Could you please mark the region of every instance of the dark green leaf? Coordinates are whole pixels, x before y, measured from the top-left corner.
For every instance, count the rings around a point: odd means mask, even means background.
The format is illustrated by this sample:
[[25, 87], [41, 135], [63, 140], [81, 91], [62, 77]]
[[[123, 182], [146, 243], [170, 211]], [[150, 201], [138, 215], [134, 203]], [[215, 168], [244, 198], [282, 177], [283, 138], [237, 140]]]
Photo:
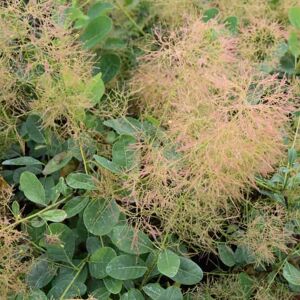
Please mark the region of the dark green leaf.
[[85, 208], [83, 216], [85, 226], [89, 232], [95, 235], [100, 235], [100, 236], [108, 234], [118, 222], [120, 213], [118, 206], [114, 200], [94, 199], [96, 200], [90, 201], [89, 205]]
[[42, 259], [37, 259], [33, 264], [27, 276], [27, 282], [29, 286], [33, 289], [37, 289], [42, 288], [48, 284], [53, 278], [56, 274], [57, 270], [56, 266], [50, 262], [48, 262], [46, 258], [40, 258]]
[[67, 217], [67, 215], [65, 211], [60, 209], [52, 209], [54, 210], [49, 210], [41, 214], [40, 215], [41, 218], [48, 221], [55, 222], [60, 222], [64, 221]]
[[126, 225], [122, 226], [123, 225], [114, 227], [111, 236], [110, 236], [113, 243], [122, 251], [130, 254], [134, 254], [138, 255], [151, 252], [153, 248], [152, 242], [147, 235], [140, 231], [135, 231], [133, 228]]
[[92, 297], [98, 300], [108, 300], [110, 295], [110, 293], [105, 287], [101, 287], [97, 289], [92, 292], [91, 295]]
[[102, 78], [104, 82], [105, 83], [106, 83], [113, 79], [119, 72], [121, 66], [121, 62], [120, 57], [116, 54], [111, 53], [107, 53], [102, 55], [98, 64], [97, 65], [102, 74]]
[[144, 298], [142, 294], [139, 290], [135, 289], [130, 289], [127, 293], [123, 294], [120, 298], [120, 300], [144, 300]]
[[219, 244], [218, 246], [218, 250], [221, 261], [227, 266], [229, 267], [233, 267], [235, 264], [235, 258], [234, 253], [231, 248], [224, 244]]
[[109, 264], [107, 265], [106, 270], [107, 274], [113, 278], [120, 280], [126, 280], [135, 279], [139, 278], [143, 276], [147, 270], [147, 268], [143, 262], [136, 257], [135, 256], [127, 255], [120, 255], [111, 260]]
[[253, 281], [250, 276], [246, 273], [245, 274], [244, 272], [239, 274], [239, 282], [242, 289], [244, 295], [244, 299], [247, 300], [251, 298], [252, 291], [253, 287]]
[[101, 246], [99, 238], [94, 236], [91, 236], [87, 238], [86, 243], [86, 248], [89, 253], [92, 254], [98, 250]]
[[27, 133], [30, 139], [39, 144], [41, 144], [45, 143], [45, 139], [41, 128], [42, 126], [40, 117], [36, 115], [29, 115], [27, 119], [25, 125]]
[[161, 294], [162, 294], [164, 290], [160, 285], [159, 283], [149, 283], [143, 287], [143, 291], [144, 291], [146, 295], [148, 295], [151, 299], [156, 300], [158, 299]]
[[2, 165], [21, 166], [24, 165], [26, 166], [35, 165], [42, 165], [43, 163], [36, 159], [29, 156], [22, 156], [24, 157], [20, 157], [6, 160], [2, 162]]
[[65, 225], [61, 223], [53, 223], [48, 226], [46, 233], [46, 237], [41, 242], [41, 246], [45, 247], [47, 251], [47, 254], [52, 260], [57, 261], [69, 262], [72, 258], [75, 250], [75, 237], [71, 229]]
[[139, 121], [133, 118], [129, 117], [125, 118], [121, 118], [109, 120], [103, 122], [104, 125], [113, 129], [120, 135], [128, 135], [134, 137], [136, 137], [142, 129], [142, 123]]
[[72, 188], [75, 189], [94, 190], [96, 189], [95, 183], [93, 177], [87, 174], [81, 173], [72, 173], [68, 175], [66, 179], [66, 183]]
[[131, 137], [133, 136], [122, 135], [118, 140], [118, 141], [114, 143], [112, 150], [112, 162], [122, 168], [127, 169], [125, 170], [132, 168], [134, 164], [136, 155], [136, 152], [133, 146], [136, 142], [135, 138]]
[[94, 155], [94, 159], [96, 160], [97, 164], [98, 164], [102, 167], [112, 172], [113, 173], [117, 174], [121, 173], [121, 168], [120, 170], [119, 166], [105, 158], [97, 155]]
[[70, 218], [78, 214], [85, 208], [89, 201], [89, 198], [82, 196], [77, 196], [68, 201], [64, 206], [63, 209], [66, 213], [67, 214], [67, 218]]
[[21, 174], [20, 181], [20, 188], [24, 193], [27, 199], [35, 203], [43, 205], [47, 205], [48, 203], [46, 199], [45, 191], [43, 186], [36, 176], [33, 173], [26, 171]]
[[191, 260], [187, 258], [183, 257], [180, 257], [180, 266], [178, 271], [176, 275], [172, 279], [177, 282], [181, 284], [188, 285], [193, 285], [198, 283], [202, 280], [203, 276], [203, 272], [201, 268], [195, 263]]
[[99, 16], [91, 21], [87, 26], [84, 32], [81, 36], [81, 39], [84, 43], [85, 49], [89, 49], [94, 47], [104, 40], [112, 28], [112, 21], [109, 17], [105, 16]]
[[71, 160], [73, 156], [71, 152], [67, 151], [65, 151], [54, 156], [46, 165], [43, 171], [44, 176], [45, 175], [49, 175], [61, 169], [67, 165]]
[[180, 263], [180, 259], [178, 255], [173, 252], [169, 250], [165, 250], [159, 253], [157, 264], [158, 269], [160, 272], [162, 274], [169, 277], [174, 277], [177, 273], [179, 269]]
[[299, 269], [295, 267], [291, 264], [287, 262], [286, 262], [283, 268], [283, 277], [291, 284], [298, 286], [300, 286], [300, 271]]
[[123, 283], [121, 280], [119, 280], [109, 277], [105, 277], [103, 280], [105, 286], [110, 293], [115, 294], [119, 294], [121, 291]]
[[158, 300], [164, 300], [168, 299], [177, 300], [183, 300], [183, 296], [181, 292], [180, 288], [173, 286], [171, 286], [164, 290], [157, 299]]
[[102, 247], [94, 252], [91, 256], [89, 262], [89, 269], [91, 274], [94, 278], [101, 279], [105, 278], [107, 275], [106, 268], [112, 259], [116, 257], [116, 253], [112, 248], [106, 247]]
[[[51, 299], [61, 299], [61, 296], [65, 293], [64, 299], [69, 299], [73, 298], [78, 297], [86, 293], [87, 289], [86, 285], [84, 283], [80, 282], [76, 282], [70, 285], [69, 287], [70, 281], [69, 279], [64, 279], [60, 281], [55, 285], [55, 286], [51, 288], [48, 294], [48, 298]], [[65, 292], [67, 290], [66, 294]]]

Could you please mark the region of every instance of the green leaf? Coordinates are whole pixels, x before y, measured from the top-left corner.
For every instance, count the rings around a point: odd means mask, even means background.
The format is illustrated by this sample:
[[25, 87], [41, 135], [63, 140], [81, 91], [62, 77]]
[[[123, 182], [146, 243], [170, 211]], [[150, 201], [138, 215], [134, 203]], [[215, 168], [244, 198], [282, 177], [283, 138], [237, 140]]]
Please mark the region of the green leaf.
[[297, 158], [297, 152], [295, 148], [289, 148], [288, 151], [288, 163], [292, 166], [295, 162]]
[[169, 250], [165, 250], [159, 253], [157, 264], [158, 269], [160, 272], [162, 274], [169, 277], [174, 277], [177, 273], [179, 269], [180, 263], [180, 257], [176, 254], [173, 252]]
[[67, 151], [63, 152], [62, 152], [54, 156], [46, 165], [43, 171], [44, 176], [45, 175], [49, 175], [61, 169], [67, 165], [71, 160], [73, 156], [71, 152]]
[[108, 234], [118, 222], [120, 213], [118, 206], [114, 200], [94, 199], [96, 200], [91, 201], [84, 211], [83, 216], [84, 223], [86, 227], [89, 232], [95, 235], [100, 235], [100, 236]]
[[21, 174], [20, 179], [20, 190], [22, 190], [27, 199], [37, 204], [38, 204], [46, 206], [49, 203], [46, 199], [45, 191], [43, 186], [36, 176], [33, 173], [26, 171]]
[[86, 86], [85, 93], [90, 100], [93, 105], [100, 103], [100, 101], [105, 91], [105, 87], [104, 83], [102, 79], [102, 75], [103, 74], [99, 73], [98, 74], [94, 76]]
[[81, 36], [81, 39], [84, 43], [84, 48], [89, 49], [94, 47], [104, 40], [108, 34], [112, 29], [112, 21], [109, 17], [105, 16], [100, 16], [90, 21], [85, 30]]
[[14, 202], [13, 200], [12, 207], [12, 212], [15, 218], [19, 216], [20, 214], [20, 207], [19, 203], [15, 200]]
[[48, 221], [55, 222], [60, 222], [64, 221], [67, 217], [67, 215], [65, 211], [61, 209], [54, 209], [45, 212], [41, 214], [40, 215], [41, 218]]
[[115, 130], [119, 135], [128, 135], [134, 137], [138, 136], [139, 132], [141, 131], [143, 127], [141, 122], [133, 118], [129, 117], [125, 118], [120, 118], [108, 120], [103, 122], [104, 125]]
[[69, 286], [71, 280], [67, 279], [62, 279], [64, 280], [59, 281], [55, 286], [51, 288], [48, 294], [48, 298], [51, 299], [61, 299], [61, 297], [64, 293], [66, 289], [67, 291], [63, 299], [69, 299], [77, 297], [79, 297], [85, 294], [87, 290], [87, 288], [85, 284], [81, 282], [75, 282]]
[[146, 295], [148, 295], [151, 299], [156, 300], [160, 297], [159, 296], [163, 293], [164, 289], [161, 287], [159, 283], [149, 283], [142, 288]]
[[75, 237], [71, 229], [67, 226], [61, 223], [53, 223], [48, 226], [46, 233], [46, 238], [43, 239], [40, 244], [41, 246], [46, 248], [46, 252], [49, 258], [55, 261], [60, 261], [69, 263], [73, 256], [75, 249]]
[[26, 130], [28, 135], [31, 140], [39, 144], [41, 144], [45, 143], [45, 138], [42, 132], [42, 128], [41, 130], [42, 124], [41, 119], [39, 116], [35, 115], [29, 115], [25, 123]]
[[76, 29], [80, 29], [86, 27], [88, 23], [90, 18], [83, 13], [79, 8], [75, 7], [71, 7], [66, 10], [67, 15], [71, 22], [75, 22], [74, 27]]
[[176, 276], [172, 277], [172, 281], [173, 280], [181, 284], [188, 285], [192, 285], [196, 284], [202, 280], [203, 276], [203, 272], [201, 268], [195, 263], [191, 260], [187, 258], [183, 257], [180, 257], [180, 266]]
[[93, 177], [87, 174], [81, 173], [72, 173], [67, 176], [66, 181], [67, 185], [74, 189], [95, 190], [96, 188]]
[[101, 246], [99, 238], [95, 236], [89, 236], [86, 241], [86, 248], [89, 254], [92, 254], [98, 250]]
[[111, 277], [120, 280], [126, 280], [135, 279], [139, 278], [143, 276], [147, 270], [147, 268], [143, 262], [136, 257], [135, 256], [127, 255], [120, 255], [111, 260], [109, 264], [107, 265], [106, 270], [107, 274]]
[[289, 20], [290, 22], [295, 28], [300, 29], [300, 7], [293, 7], [289, 9], [288, 14]]
[[112, 162], [120, 167], [125, 169], [127, 170], [133, 167], [135, 161], [136, 153], [135, 148], [134, 150], [133, 146], [136, 142], [135, 138], [131, 137], [133, 136], [121, 135], [117, 142], [115, 142], [112, 148]]
[[117, 174], [121, 173], [121, 170], [118, 165], [117, 165], [113, 162], [101, 156], [95, 155], [94, 156], [95, 161], [96, 159], [97, 164], [98, 164], [102, 167], [110, 171], [115, 174]]
[[246, 264], [250, 264], [255, 262], [255, 258], [249, 248], [241, 246], [238, 246], [236, 250], [235, 251], [235, 259], [236, 263], [241, 265]]
[[289, 36], [288, 43], [289, 49], [293, 56], [297, 59], [300, 55], [300, 41], [296, 32], [291, 32]]
[[[27, 300], [48, 300], [47, 296], [46, 295], [43, 291], [39, 290], [34, 290], [32, 291], [31, 291], [29, 295]], [[17, 300], [16, 298], [15, 300]]]
[[116, 253], [112, 248], [108, 247], [102, 247], [94, 252], [91, 256], [88, 265], [89, 265], [89, 269], [91, 276], [98, 279], [102, 279], [106, 277], [108, 275], [106, 271], [106, 268], [112, 259], [116, 257]]
[[121, 291], [123, 284], [124, 283], [120, 280], [115, 279], [110, 277], [105, 277], [103, 280], [104, 283], [107, 290], [113, 294], [119, 294]]
[[87, 205], [89, 201], [89, 198], [82, 196], [77, 196], [68, 201], [64, 206], [63, 209], [66, 213], [67, 214], [67, 218], [70, 218], [80, 213]]
[[105, 40], [105, 44], [103, 45], [103, 49], [108, 50], [116, 50], [125, 49], [127, 45], [127, 42], [123, 39], [111, 37], [109, 37]]
[[225, 24], [225, 25], [232, 34], [236, 34], [238, 31], [238, 18], [235, 16], [231, 16], [227, 18], [226, 18], [224, 22]]
[[94, 19], [98, 17], [106, 14], [112, 10], [113, 9], [113, 5], [111, 3], [101, 2], [97, 2], [89, 8], [88, 13], [87, 13], [90, 18], [90, 19]]
[[171, 286], [164, 290], [157, 299], [158, 300], [164, 300], [168, 299], [177, 300], [183, 300], [183, 296], [181, 292], [180, 288], [173, 286]]
[[[120, 300], [144, 300], [144, 298], [142, 294], [139, 290], [135, 289], [130, 289], [127, 293], [123, 294], [120, 298]], [[166, 298], [165, 300], [167, 300]]]
[[50, 283], [56, 274], [57, 270], [56, 266], [50, 262], [48, 262], [46, 258], [42, 258], [36, 260], [31, 267], [27, 276], [26, 280], [29, 286], [33, 289], [37, 289], [45, 287], [48, 283]]
[[94, 298], [92, 299], [103, 300], [108, 300], [110, 295], [110, 293], [105, 287], [101, 287], [97, 289], [92, 292], [91, 295]]
[[283, 276], [290, 284], [300, 286], [300, 270], [295, 267], [291, 264], [287, 262], [286, 262], [283, 268]]
[[239, 274], [239, 282], [242, 289], [244, 295], [244, 299], [247, 300], [251, 298], [252, 291], [253, 287], [253, 281], [250, 276], [246, 273], [245, 274], [244, 272]]
[[234, 253], [231, 248], [224, 244], [219, 244], [218, 246], [218, 250], [221, 261], [227, 266], [229, 267], [233, 267], [234, 266], [236, 262], [235, 261], [235, 257]]
[[110, 237], [115, 246], [116, 246], [122, 251], [130, 254], [134, 254], [138, 255], [148, 253], [152, 251], [153, 247], [151, 240], [149, 239], [147, 235], [140, 231], [134, 230], [133, 228], [126, 225], [120, 225], [115, 227], [114, 227]]
[[293, 55], [289, 52], [288, 52], [280, 58], [280, 70], [290, 75], [293, 75], [295, 72], [295, 59]]
[[107, 53], [102, 55], [99, 62], [96, 66], [96, 68], [98, 67], [102, 74], [102, 78], [105, 84], [111, 80], [119, 73], [121, 65], [121, 61], [119, 56], [116, 54], [111, 53]]
[[24, 157], [20, 157], [6, 160], [2, 162], [2, 165], [15, 166], [19, 166], [26, 165], [24, 166], [37, 165], [42, 165], [43, 163], [36, 159], [29, 156], [22, 156]]
[[219, 14], [219, 10], [216, 8], [211, 8], [207, 10], [204, 13], [202, 18], [203, 22], [207, 23], [209, 20], [213, 19]]

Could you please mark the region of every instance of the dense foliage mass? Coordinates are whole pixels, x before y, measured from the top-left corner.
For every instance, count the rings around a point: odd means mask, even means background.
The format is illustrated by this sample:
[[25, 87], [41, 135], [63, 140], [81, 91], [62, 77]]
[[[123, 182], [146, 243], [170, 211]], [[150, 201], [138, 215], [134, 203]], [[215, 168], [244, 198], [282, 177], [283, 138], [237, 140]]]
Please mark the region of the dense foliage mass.
[[212, 1], [198, 0], [10, 0], [0, 2], [0, 163], [0, 298], [13, 300], [112, 299], [128, 300], [235, 299], [298, 299], [300, 292], [300, 143], [300, 8], [298, 0], [216, 0]]

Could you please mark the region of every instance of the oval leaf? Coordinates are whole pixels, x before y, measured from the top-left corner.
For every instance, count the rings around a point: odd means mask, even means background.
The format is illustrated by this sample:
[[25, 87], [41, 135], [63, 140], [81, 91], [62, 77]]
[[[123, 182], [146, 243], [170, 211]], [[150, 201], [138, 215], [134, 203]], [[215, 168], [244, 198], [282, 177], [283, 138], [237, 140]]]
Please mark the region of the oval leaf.
[[118, 222], [120, 213], [118, 206], [114, 200], [109, 201], [102, 199], [98, 199], [90, 202], [88, 206], [85, 209], [83, 215], [84, 224], [89, 232], [95, 235], [99, 235], [100, 236], [108, 234]]
[[120, 298], [120, 300], [144, 300], [144, 298], [142, 294], [139, 290], [135, 289], [130, 289], [127, 293], [123, 294]]
[[100, 16], [90, 21], [85, 30], [81, 36], [81, 40], [84, 42], [84, 46], [87, 50], [88, 49], [92, 48], [104, 40], [104, 39], [111, 30], [112, 28], [112, 21], [109, 17], [105, 16]]
[[87, 174], [81, 173], [72, 173], [68, 175], [66, 179], [66, 183], [72, 188], [75, 189], [94, 190], [96, 189], [93, 177]]
[[126, 280], [135, 279], [139, 278], [143, 276], [147, 270], [147, 268], [143, 262], [136, 257], [135, 256], [127, 255], [120, 255], [111, 260], [109, 264], [107, 265], [106, 270], [107, 274], [113, 278], [120, 280]]
[[123, 282], [120, 280], [115, 279], [110, 277], [107, 277], [103, 279], [104, 284], [108, 291], [113, 294], [119, 294], [122, 288]]
[[21, 174], [20, 179], [20, 188], [24, 193], [27, 199], [35, 203], [40, 204], [45, 206], [49, 203], [46, 199], [45, 191], [43, 185], [33, 173], [26, 171]]
[[91, 274], [94, 278], [101, 279], [105, 278], [107, 276], [106, 269], [106, 268], [108, 264], [112, 259], [116, 257], [116, 252], [111, 248], [107, 247], [103, 247], [95, 251], [91, 256], [89, 262], [89, 269]]
[[234, 253], [231, 248], [224, 244], [219, 244], [218, 246], [218, 250], [221, 261], [227, 266], [229, 267], [233, 267], [235, 264], [235, 257]]
[[180, 266], [176, 276], [172, 277], [172, 281], [173, 280], [181, 284], [188, 285], [192, 285], [196, 284], [202, 280], [203, 276], [203, 272], [201, 268], [195, 263], [189, 259], [184, 257], [180, 257]]
[[63, 209], [66, 213], [67, 214], [67, 218], [70, 218], [78, 214], [85, 208], [89, 201], [89, 198], [85, 197], [77, 196], [79, 197], [75, 197], [70, 200], [64, 205]]
[[169, 287], [162, 292], [157, 299], [158, 300], [164, 300], [168, 299], [177, 300], [183, 300], [183, 296], [181, 292], [180, 288], [174, 286], [170, 286], [172, 287]]
[[46, 258], [42, 259], [39, 259], [36, 261], [34, 263], [29, 271], [29, 272], [26, 279], [29, 286], [33, 289], [37, 289], [42, 288], [48, 284], [53, 278], [56, 274], [57, 270], [56, 266], [48, 262]]
[[300, 286], [300, 270], [295, 267], [291, 264], [287, 262], [286, 262], [283, 269], [283, 277], [291, 284], [295, 285]]
[[24, 157], [20, 157], [6, 160], [2, 162], [2, 165], [21, 166], [40, 165], [44, 164], [43, 163], [36, 159], [29, 156], [22, 156]]
[[47, 221], [56, 222], [60, 222], [64, 221], [67, 217], [67, 215], [65, 211], [60, 209], [54, 209], [45, 212], [41, 214], [40, 215], [41, 218]]
[[170, 277], [174, 277], [177, 273], [179, 269], [180, 263], [180, 257], [176, 254], [173, 252], [169, 250], [165, 250], [161, 252], [160, 252], [157, 263], [158, 271], [159, 269], [160, 273], [166, 276]]
[[151, 252], [153, 248], [152, 242], [147, 235], [140, 231], [136, 231], [131, 227], [125, 225], [123, 226], [120, 225], [113, 228], [112, 234], [110, 236], [113, 243], [122, 251], [131, 254], [135, 254], [137, 255]]

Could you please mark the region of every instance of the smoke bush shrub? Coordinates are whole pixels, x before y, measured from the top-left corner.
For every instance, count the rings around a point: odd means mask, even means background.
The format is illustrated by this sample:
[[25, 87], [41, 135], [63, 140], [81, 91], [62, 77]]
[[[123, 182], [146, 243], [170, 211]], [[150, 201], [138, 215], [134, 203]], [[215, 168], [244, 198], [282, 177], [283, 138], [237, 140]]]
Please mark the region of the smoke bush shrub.
[[[137, 93], [138, 102], [145, 115], [153, 115], [161, 120], [162, 126], [166, 128], [166, 135], [178, 154], [177, 158], [170, 159], [166, 157], [159, 159], [155, 156], [151, 158], [153, 151], [146, 151], [143, 174], [149, 169], [148, 176], [143, 176], [142, 191], [150, 187], [146, 198], [143, 191], [138, 203], [149, 202], [150, 196], [155, 213], [162, 214], [168, 223], [168, 208], [175, 215], [172, 227], [183, 239], [193, 238], [193, 242], [202, 244], [203, 240], [195, 237], [195, 232], [206, 232], [207, 239], [215, 230], [206, 224], [211, 222], [217, 231], [226, 218], [232, 218], [237, 212], [234, 204], [244, 199], [245, 193], [256, 187], [255, 176], [259, 174], [265, 176], [273, 171], [276, 164], [282, 159], [285, 148], [283, 139], [287, 134], [288, 114], [294, 110], [285, 82], [273, 76], [260, 73], [250, 66], [248, 62], [242, 63], [237, 60], [236, 49], [237, 39], [228, 37], [224, 28], [211, 22], [207, 24], [195, 20], [179, 31], [170, 33], [167, 38], [160, 37], [161, 44], [159, 50], [150, 53], [143, 58], [140, 67], [133, 77], [132, 86]], [[210, 215], [209, 221], [200, 215], [206, 216]], [[162, 146], [160, 152], [167, 150]], [[153, 155], [157, 155], [156, 148]], [[139, 185], [130, 183], [135, 187]]]
[[[77, 37], [67, 25], [62, 16], [67, 7], [56, 1], [49, 0], [40, 2], [30, 1], [27, 5], [21, 1], [10, 1], [9, 4], [1, 3], [1, 16], [0, 20], [2, 31], [0, 39], [1, 59], [1, 104], [7, 116], [19, 117], [29, 112], [33, 112], [42, 116], [43, 126], [57, 128], [61, 131], [66, 130], [71, 131], [78, 126], [79, 122], [84, 120], [85, 110], [94, 106], [101, 95], [94, 96], [93, 85], [97, 84], [99, 90], [102, 82], [100, 76], [92, 78], [92, 64], [91, 55], [82, 50], [82, 45], [77, 41]], [[103, 95], [104, 86], [101, 91]]]

